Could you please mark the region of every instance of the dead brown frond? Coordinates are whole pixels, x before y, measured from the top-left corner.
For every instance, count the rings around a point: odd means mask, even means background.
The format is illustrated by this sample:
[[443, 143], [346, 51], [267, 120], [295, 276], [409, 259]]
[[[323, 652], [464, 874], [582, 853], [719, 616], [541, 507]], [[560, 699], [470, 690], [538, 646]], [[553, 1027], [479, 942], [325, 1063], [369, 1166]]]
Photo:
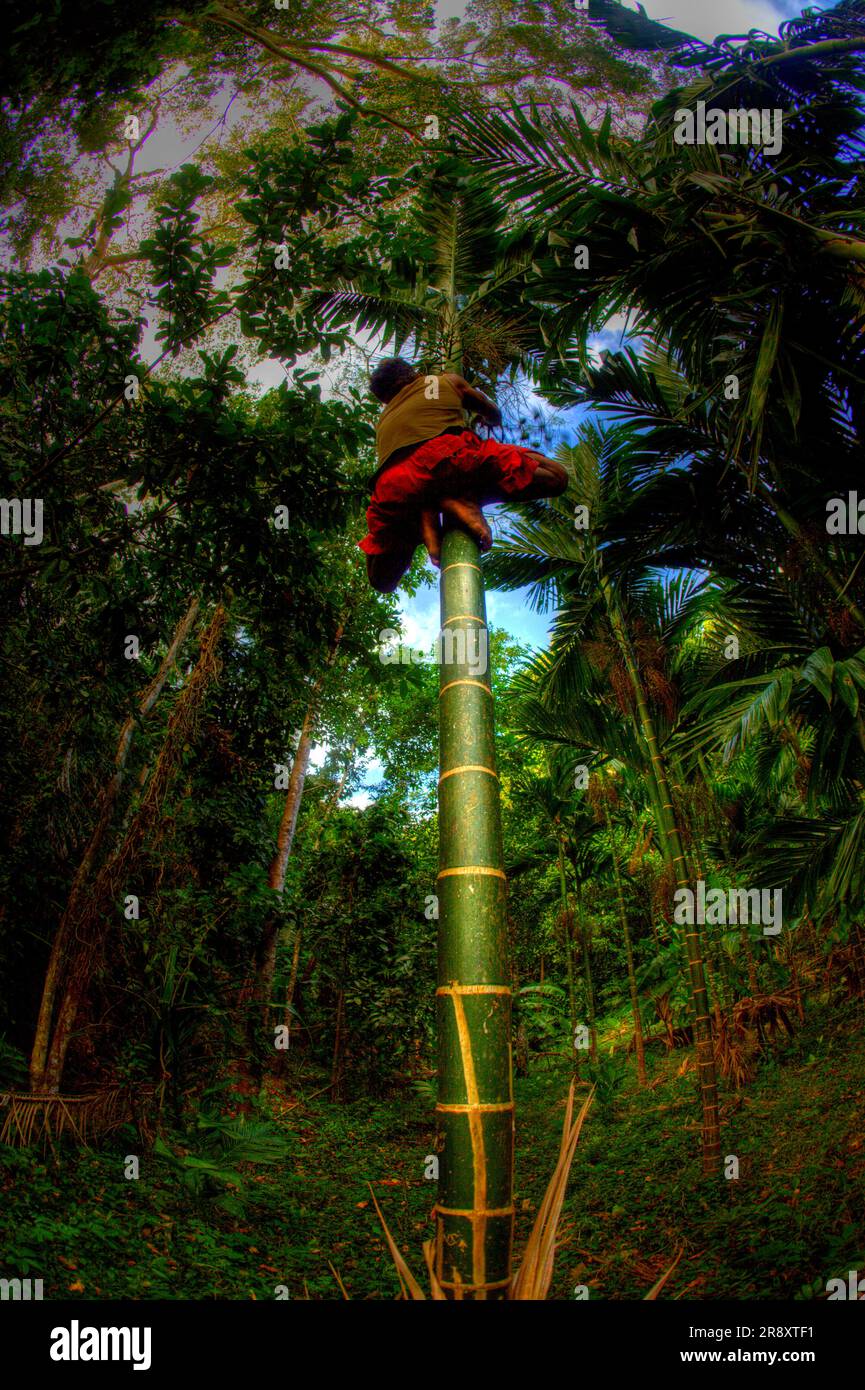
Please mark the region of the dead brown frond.
[[[583, 1123], [594, 1096], [593, 1086], [574, 1120], [575, 1082], [572, 1081], [567, 1098], [559, 1156], [526, 1246], [522, 1261], [507, 1290], [506, 1298], [517, 1300], [542, 1300], [546, 1298], [552, 1279], [557, 1233], [568, 1179]], [[370, 1191], [400, 1283], [402, 1300], [424, 1301], [427, 1296], [414, 1277], [390, 1232], [371, 1185]], [[422, 1247], [430, 1282], [430, 1296], [435, 1300], [447, 1300], [435, 1273], [433, 1241], [428, 1241]], [[457, 1271], [455, 1299], [462, 1299]]]
[[736, 1031], [729, 1028], [725, 1014], [719, 1014], [713, 1033], [713, 1042], [715, 1059], [719, 1071], [737, 1090], [753, 1079], [754, 1073], [753, 1061], [743, 1037]]
[[654, 917], [662, 919], [668, 922], [672, 922], [673, 893], [676, 887], [676, 880], [675, 871], [670, 864], [665, 863], [656, 876], [652, 885], [652, 912]]
[[656, 1282], [651, 1289], [645, 1296], [645, 1301], [652, 1301], [656, 1300], [661, 1291], [675, 1270], [684, 1252], [684, 1244], [680, 1249], [672, 1263], [660, 1278]]
[[337, 1270], [331, 1261], [328, 1261], [328, 1265], [340, 1289], [345, 1300], [349, 1300], [349, 1295]]
[[412, 1274], [408, 1265], [395, 1243], [383, 1215], [372, 1186], [368, 1184], [374, 1205], [384, 1232], [390, 1253], [399, 1278], [401, 1290], [401, 1298], [405, 1300], [422, 1301], [426, 1298], [425, 1293]]
[[651, 702], [662, 711], [666, 718], [672, 723], [675, 718], [677, 706], [677, 697], [675, 688], [661, 669], [649, 667], [645, 671], [645, 678], [646, 686]]
[[640, 867], [644, 858], [651, 848], [654, 835], [654, 826], [650, 824], [646, 828], [643, 834], [638, 838], [627, 865], [627, 871], [629, 875], [634, 875]]
[[574, 940], [575, 932], [575, 915], [572, 909], [563, 910], [558, 911], [557, 918], [557, 925], [559, 929], [560, 937], [564, 945]]
[[847, 998], [853, 1000], [865, 994], [865, 967], [861, 945], [857, 940], [852, 940], [845, 944], [834, 946], [823, 963], [823, 981], [825, 988], [841, 985]]
[[776, 993], [741, 999], [734, 1005], [733, 1020], [737, 1034], [744, 1038], [750, 1031], [756, 1034], [759, 1049], [763, 1050], [781, 1034], [792, 1037], [794, 1030], [788, 1012], [796, 1006], [792, 996], [786, 993]]
[[575, 1084], [572, 1080], [567, 1098], [559, 1156], [532, 1230], [519, 1268], [511, 1281], [508, 1297], [514, 1300], [542, 1300], [546, 1298], [552, 1278], [557, 1232], [568, 1179], [583, 1123], [594, 1096], [594, 1086], [589, 1092], [575, 1121], [573, 1115], [575, 1096]]
[[616, 663], [611, 668], [609, 674], [610, 683], [617, 706], [624, 715], [630, 715], [634, 709], [635, 700], [632, 681], [624, 663]]

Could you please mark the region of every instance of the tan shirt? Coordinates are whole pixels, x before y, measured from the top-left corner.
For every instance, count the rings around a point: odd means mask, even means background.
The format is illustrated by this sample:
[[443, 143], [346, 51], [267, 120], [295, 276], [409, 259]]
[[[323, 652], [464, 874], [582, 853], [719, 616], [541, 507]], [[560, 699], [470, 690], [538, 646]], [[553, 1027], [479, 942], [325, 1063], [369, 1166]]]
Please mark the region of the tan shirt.
[[376, 431], [376, 443], [379, 466], [383, 465], [395, 450], [433, 438], [452, 428], [467, 428], [457, 392], [444, 376], [438, 376], [438, 399], [426, 399], [427, 378], [422, 375], [402, 389], [385, 407], [378, 420]]

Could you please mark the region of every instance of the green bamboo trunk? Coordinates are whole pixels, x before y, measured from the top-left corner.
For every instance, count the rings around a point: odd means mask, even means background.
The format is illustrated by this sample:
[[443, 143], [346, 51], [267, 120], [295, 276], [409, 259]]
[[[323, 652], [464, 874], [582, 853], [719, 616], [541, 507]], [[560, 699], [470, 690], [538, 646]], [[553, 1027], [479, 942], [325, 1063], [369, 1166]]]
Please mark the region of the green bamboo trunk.
[[[471, 648], [469, 634], [482, 634], [487, 646], [484, 588], [476, 542], [459, 529], [447, 530], [442, 547], [441, 606], [439, 832], [440, 836], [438, 989], [439, 1089], [438, 1107], [440, 1171], [436, 1219], [435, 1269], [439, 1281], [450, 1297], [459, 1286], [466, 1298], [504, 1298], [510, 1276], [513, 1227], [513, 1157], [514, 1117], [511, 1052], [511, 993], [498, 776], [495, 761], [495, 731], [489, 667], [479, 669], [483, 646]], [[447, 631], [454, 634], [454, 649], [448, 652]]]

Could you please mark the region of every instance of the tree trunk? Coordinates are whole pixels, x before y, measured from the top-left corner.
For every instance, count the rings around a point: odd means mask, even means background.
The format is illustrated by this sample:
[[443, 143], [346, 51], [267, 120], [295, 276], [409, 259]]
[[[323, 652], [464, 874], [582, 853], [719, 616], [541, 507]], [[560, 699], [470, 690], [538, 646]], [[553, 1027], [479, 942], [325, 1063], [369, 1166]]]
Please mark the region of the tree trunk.
[[344, 991], [340, 987], [337, 1002], [334, 1045], [332, 1061], [330, 1093], [332, 1102], [342, 1100], [342, 1054], [344, 1038]]
[[219, 671], [217, 651], [228, 618], [225, 608], [220, 603], [202, 634], [197, 664], [179, 696], [169, 721], [162, 749], [135, 816], [115, 853], [102, 865], [88, 894], [79, 894], [75, 912], [70, 914], [69, 937], [70, 948], [66, 984], [38, 1089], [54, 1094], [59, 1091], [68, 1047], [111, 920], [110, 915], [143, 840], [159, 819], [164, 797], [176, 771], [183, 749], [192, 737], [211, 681]]
[[[320, 674], [312, 688], [293, 761], [277, 838], [276, 850], [269, 866], [268, 886], [281, 896], [284, 890], [287, 865], [291, 852], [313, 744], [315, 726], [321, 697], [328, 673], [336, 659], [345, 629], [347, 614], [341, 618], [332, 640]], [[274, 978], [279, 930], [279, 916], [272, 912], [267, 915], [258, 945], [254, 994], [254, 1014], [266, 1031], [269, 1025], [270, 995]]]
[[292, 1016], [293, 1002], [297, 984], [302, 935], [302, 925], [298, 923], [295, 934], [290, 975], [286, 992], [284, 1022], [290, 1033], [292, 1025]]
[[[439, 1061], [438, 1119], [442, 1141], [436, 1218], [435, 1273], [450, 1298], [458, 1288], [471, 1299], [504, 1298], [510, 1279], [513, 1226], [513, 1158], [514, 1124], [510, 1029], [511, 995], [498, 777], [495, 768], [495, 729], [489, 672], [480, 672], [473, 661], [446, 662], [447, 650], [443, 644], [440, 677], [439, 877], [439, 955], [437, 1001]], [[447, 529], [443, 539], [440, 586], [442, 631], [487, 632], [483, 584], [477, 543], [460, 529]]]
[[[514, 1028], [513, 1055], [515, 1072], [518, 1077], [528, 1076], [528, 1039], [522, 1009], [517, 1012], [517, 1021]], [[516, 935], [512, 914], [508, 907], [507, 916], [509, 957], [511, 969], [512, 998], [518, 1000], [520, 996], [520, 981]]]
[[759, 994], [759, 985], [755, 961], [748, 929], [748, 924], [744, 924], [741, 929], [740, 935], [746, 959], [749, 984], [752, 998]]
[[570, 922], [570, 911], [568, 901], [563, 845], [559, 839], [558, 850], [558, 863], [560, 883], [560, 892], [562, 907], [562, 923], [567, 972], [569, 1008], [572, 1044], [576, 1033], [577, 1018]]
[[585, 925], [582, 909], [582, 899], [581, 884], [577, 881], [577, 896], [579, 913], [578, 930], [582, 953], [583, 972], [586, 996], [586, 1005], [588, 1021], [590, 1046], [589, 1055], [592, 1063], [596, 1063], [598, 1059], [595, 1001], [589, 947], [590, 934]]
[[632, 946], [628, 924], [618, 858], [613, 838], [613, 829], [607, 801], [603, 799], [603, 806], [607, 830], [610, 836], [612, 861], [620, 923], [622, 928], [626, 952], [628, 979], [634, 1025], [634, 1037], [637, 1062], [638, 1081], [642, 1085], [646, 1084], [646, 1072], [644, 1043], [634, 965]]
[[65, 966], [70, 935], [83, 891], [92, 873], [112, 819], [123, 783], [137, 721], [146, 718], [154, 708], [180, 652], [193, 626], [199, 607], [199, 597], [194, 597], [177, 627], [156, 673], [140, 696], [136, 714], [128, 716], [121, 728], [114, 759], [114, 772], [102, 791], [95, 825], [70, 887], [66, 905], [54, 937], [43, 988], [30, 1063], [30, 1090], [36, 1094], [45, 1086], [45, 1070], [56, 994]]
[[[787, 951], [788, 964], [790, 973], [790, 982], [799, 1021], [804, 1023], [805, 1017], [801, 987], [796, 961], [796, 954], [792, 931], [788, 932]], [[862, 982], [865, 984], [865, 977]]]
[[[612, 626], [625, 663], [636, 704], [640, 729], [647, 749], [658, 793], [659, 832], [674, 874], [677, 888], [690, 888], [688, 865], [681, 836], [675, 822], [672, 793], [639, 672], [637, 661], [616, 602], [607, 581], [601, 580]], [[707, 992], [701, 950], [698, 924], [694, 921], [686, 927], [685, 942], [693, 1003], [694, 1031], [702, 1110], [702, 1149], [703, 1171], [707, 1174], [720, 1174], [720, 1136], [717, 1082]]]

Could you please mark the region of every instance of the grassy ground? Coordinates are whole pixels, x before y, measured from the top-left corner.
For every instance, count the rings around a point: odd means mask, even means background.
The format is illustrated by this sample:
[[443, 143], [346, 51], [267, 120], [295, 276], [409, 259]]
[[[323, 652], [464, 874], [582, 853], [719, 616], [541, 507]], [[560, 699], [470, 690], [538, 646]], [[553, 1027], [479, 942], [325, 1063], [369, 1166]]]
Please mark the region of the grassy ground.
[[[152, 1153], [127, 1136], [100, 1152], [63, 1149], [47, 1158], [30, 1151], [0, 1150], [2, 1276], [43, 1278], [45, 1297], [272, 1299], [281, 1284], [292, 1298], [340, 1298], [332, 1264], [352, 1298], [392, 1298], [398, 1289], [366, 1185], [372, 1183], [398, 1243], [418, 1276], [424, 1272], [420, 1245], [430, 1234], [435, 1184], [422, 1176], [434, 1142], [429, 1103], [410, 1093], [398, 1101], [333, 1104], [321, 1097], [300, 1106], [273, 1089], [267, 1108], [289, 1147], [286, 1160], [246, 1167], [240, 1194]], [[724, 1093], [722, 1152], [738, 1156], [740, 1178], [708, 1182], [700, 1175], [694, 1071], [683, 1052], [650, 1058], [649, 1087], [635, 1087], [632, 1061], [618, 1090], [612, 1080], [589, 1113], [572, 1171], [552, 1294], [571, 1299], [578, 1284], [588, 1286], [590, 1298], [641, 1299], [681, 1249], [682, 1257], [661, 1297], [757, 1299], [802, 1297], [803, 1284], [823, 1289], [827, 1278], [865, 1268], [865, 1041], [859, 1010], [829, 1015], [817, 1010], [744, 1091]], [[554, 1164], [568, 1076], [560, 1071], [539, 1071], [517, 1084], [517, 1250], [521, 1249]], [[127, 1154], [140, 1154], [140, 1178], [124, 1178]]]

